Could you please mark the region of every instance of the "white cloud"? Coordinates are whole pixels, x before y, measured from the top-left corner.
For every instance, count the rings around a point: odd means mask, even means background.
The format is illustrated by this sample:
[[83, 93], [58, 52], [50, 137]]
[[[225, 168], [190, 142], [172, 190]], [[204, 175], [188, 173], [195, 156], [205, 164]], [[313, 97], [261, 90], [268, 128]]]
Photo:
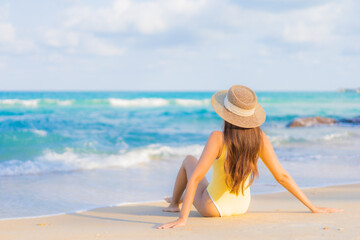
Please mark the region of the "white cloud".
[[[108, 79], [115, 78], [129, 79], [129, 88], [137, 89], [141, 85], [154, 89], [159, 87], [173, 89], [177, 87], [169, 79], [176, 79], [186, 82], [198, 78], [197, 87], [219, 88], [221, 84], [234, 83], [240, 79], [249, 79], [265, 90], [267, 78], [274, 80], [274, 88], [284, 88], [281, 79], [292, 79], [295, 71], [297, 80], [318, 78], [339, 79], [343, 80], [345, 75], [350, 79], [357, 79], [360, 47], [360, 23], [357, 19], [360, 5], [357, 0], [311, 0], [291, 2], [283, 0], [256, 0], [252, 2], [231, 0], [109, 0], [105, 1], [66, 1], [57, 8], [49, 8], [46, 18], [38, 13], [32, 20], [18, 14], [11, 17], [17, 21], [10, 22], [10, 18], [0, 12], [0, 55], [9, 55], [8, 69], [15, 58], [28, 67], [42, 66], [58, 72], [57, 76], [72, 86], [71, 78], [75, 71], [80, 80], [92, 76], [96, 73], [106, 75]], [[12, 56], [14, 52], [23, 52], [34, 47], [25, 37], [38, 41], [40, 48], [36, 49], [30, 59], [36, 59], [30, 65], [27, 58]], [[10, 5], [12, 12], [19, 8], [19, 3], [15, 2]], [[98, 58], [98, 56], [122, 56], [115, 59]], [[37, 4], [32, 4], [33, 8], [28, 11], [40, 11]], [[50, 78], [42, 71], [36, 71], [44, 78]], [[113, 81], [114, 86], [119, 82]], [[229, 79], [223, 81], [217, 79]]]
[[15, 27], [12, 24], [8, 23], [0, 23], [0, 52], [11, 53], [19, 54], [26, 53], [35, 49], [36, 48], [33, 42], [27, 40], [23, 40], [16, 37], [15, 31]]
[[0, 43], [6, 43], [13, 42], [15, 38], [15, 29], [11, 24], [7, 23], [1, 23], [0, 21]]
[[184, 19], [193, 15], [199, 11], [205, 4], [207, 0], [199, 0], [195, 1], [187, 0], [175, 0], [173, 1], [159, 0], [149, 2], [138, 2], [127, 0], [115, 0], [111, 6], [103, 8], [95, 9], [88, 6], [78, 6], [67, 9], [63, 15], [64, 19], [62, 24], [55, 28], [43, 29], [43, 39], [46, 44], [52, 47], [59, 48], [63, 48], [69, 53], [86, 53], [105, 56], [114, 56], [123, 54], [127, 46], [118, 46], [122, 43], [115, 44], [107, 38], [94, 36], [99, 32], [108, 32], [113, 33], [118, 32], [123, 33], [135, 31], [144, 34], [152, 34], [166, 31], [175, 25], [184, 21]]
[[90, 38], [85, 41], [85, 48], [90, 52], [97, 55], [106, 56], [115, 56], [124, 54], [125, 48], [120, 48], [111, 44], [106, 42], [106, 41], [96, 38]]
[[211, 12], [219, 16], [212, 16], [220, 22], [218, 29], [207, 30], [207, 33], [213, 33], [214, 38], [224, 37], [228, 33], [230, 33], [229, 38], [232, 38], [236, 35], [254, 40], [267, 38], [278, 39], [286, 42], [295, 43], [328, 44], [339, 43], [343, 36], [336, 31], [344, 25], [343, 19], [351, 13], [351, 1], [344, 1], [342, 2], [332, 2], [317, 6], [294, 10], [282, 11], [278, 12], [266, 11], [262, 9], [247, 9], [235, 4], [222, 4]]
[[287, 41], [291, 42], [324, 44], [325, 43], [332, 43], [337, 40], [340, 36], [336, 36], [335, 30], [339, 23], [341, 23], [341, 19], [346, 13], [346, 9], [343, 8], [343, 4], [330, 3], [328, 4], [312, 8], [305, 10], [300, 10], [288, 13], [283, 17], [287, 17], [288, 23], [285, 24], [283, 32], [283, 38]]
[[50, 46], [57, 47], [65, 47], [63, 46], [75, 47], [79, 45], [79, 41], [80, 37], [78, 33], [69, 31], [64, 31], [53, 29], [47, 29], [49, 30], [45, 30], [43, 37], [44, 37], [44, 41]]
[[[351, 10], [354, 0], [345, 0], [341, 2], [330, 2], [315, 6], [279, 11], [267, 10], [263, 8], [246, 8], [232, 1], [198, 0], [156, 0], [150, 1], [114, 0], [111, 5], [100, 8], [96, 8], [89, 6], [77, 6], [66, 9], [61, 15], [61, 23], [56, 27], [49, 28], [44, 34], [44, 40], [49, 46], [66, 49], [67, 53], [85, 52], [96, 55], [121, 55], [124, 51], [143, 41], [147, 44], [143, 35], [149, 37], [162, 34], [168, 35], [171, 42], [171, 33], [180, 29], [185, 29], [192, 38], [199, 40], [202, 44], [232, 41], [238, 39], [254, 45], [260, 40], [262, 46], [267, 44], [266, 39], [278, 41], [280, 47], [287, 48], [286, 43], [302, 43], [311, 44], [319, 48], [333, 46], [340, 50], [346, 46], [348, 48], [354, 45], [354, 41], [359, 36], [344, 36], [337, 30], [344, 28], [344, 19], [350, 15], [354, 15]], [[192, 48], [191, 43], [184, 42], [179, 48], [179, 52], [187, 47]], [[266, 54], [262, 51], [256, 51], [261, 55], [271, 55], [271, 51], [267, 50]], [[178, 39], [175, 44], [181, 42], [183, 37], [180, 33]], [[167, 46], [158, 46], [163, 50]], [[170, 42], [169, 49], [174, 49]], [[270, 42], [267, 47], [274, 44]]]
[[27, 40], [23, 40], [16, 36], [16, 28], [10, 23], [5, 20], [8, 14], [8, 7], [1, 7], [0, 5], [0, 52], [7, 52], [21, 54], [21, 53], [25, 53], [34, 49], [35, 47], [33, 43]]
[[56, 29], [49, 29], [44, 31], [43, 35], [43, 39], [46, 44], [52, 47], [59, 48], [63, 48], [67, 53], [76, 54], [80, 54], [85, 53], [103, 56], [114, 56], [123, 54], [125, 48], [120, 48], [106, 41], [107, 40], [97, 38], [92, 35], [87, 33]]
[[190, 17], [198, 13], [206, 4], [207, 0], [174, 0], [170, 1], [166, 0], [160, 0], [139, 2], [128, 0], [115, 0], [110, 7], [95, 9], [88, 7], [76, 7], [68, 9], [65, 14], [66, 19], [64, 26], [71, 28], [80, 29], [89, 31], [112, 32], [136, 31], [145, 34], [150, 34], [162, 32], [177, 24], [177, 23], [186, 21], [186, 18]]

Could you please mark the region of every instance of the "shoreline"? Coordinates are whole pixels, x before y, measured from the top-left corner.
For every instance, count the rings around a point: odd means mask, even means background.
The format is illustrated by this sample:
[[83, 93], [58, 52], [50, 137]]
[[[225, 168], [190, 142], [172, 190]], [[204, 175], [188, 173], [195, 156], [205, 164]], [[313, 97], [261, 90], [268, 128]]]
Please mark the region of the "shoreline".
[[17, 240], [35, 239], [40, 240], [87, 239], [85, 240], [106, 239], [186, 239], [193, 240], [201, 238], [212, 239], [218, 239], [222, 237], [226, 239], [233, 239], [240, 236], [245, 239], [355, 239], [360, 240], [360, 230], [358, 226], [360, 219], [360, 183], [317, 188], [304, 189], [305, 193], [314, 204], [324, 207], [335, 207], [344, 209], [343, 213], [321, 214], [313, 214], [288, 192], [254, 195], [248, 212], [243, 215], [228, 217], [209, 218], [203, 217], [192, 207], [186, 226], [181, 228], [161, 230], [155, 228], [160, 225], [177, 219], [179, 213], [161, 212], [162, 208], [167, 206], [166, 201], [98, 208], [87, 211], [70, 213], [56, 216], [8, 220], [0, 221], [0, 239]]
[[[119, 207], [126, 206], [142, 204], [157, 203], [164, 202], [164, 200], [162, 199], [158, 199], [156, 200], [152, 200], [133, 202], [125, 202], [108, 205], [100, 205], [97, 207], [87, 209], [83, 209], [66, 212], [62, 212], [58, 213], [41, 215], [33, 216], [15, 217], [7, 218], [0, 218], [0, 222], [2, 221], [13, 220], [32, 219], [50, 217], [54, 217], [69, 214], [76, 213], [80, 213], [90, 211], [94, 209], [103, 208]], [[360, 184], [360, 181], [356, 181], [354, 182], [350, 182], [335, 184], [328, 185], [324, 184], [325, 185], [319, 185], [308, 187], [299, 187], [303, 190], [321, 188], [323, 188], [341, 186], [347, 185]], [[287, 192], [287, 190], [283, 188], [282, 190], [277, 191], [265, 192], [255, 193], [251, 193], [251, 196], [263, 195], [281, 193]]]

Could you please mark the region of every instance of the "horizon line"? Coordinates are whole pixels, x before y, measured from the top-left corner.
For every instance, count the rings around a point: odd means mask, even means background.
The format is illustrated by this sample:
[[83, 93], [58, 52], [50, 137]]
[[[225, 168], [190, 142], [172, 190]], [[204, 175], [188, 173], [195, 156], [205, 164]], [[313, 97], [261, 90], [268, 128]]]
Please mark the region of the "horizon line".
[[[13, 90], [0, 90], [1, 93], [6, 92], [213, 92], [222, 91], [218, 89], [216, 90], [163, 90], [146, 90], [142, 89], [138, 90], [131, 89], [121, 90], [110, 90], [102, 89], [98, 90], [92, 89], [61, 89], [57, 90], [53, 89], [41, 90], [32, 89], [26, 90], [15, 90], [11, 89]], [[289, 90], [280, 89], [266, 90], [261, 90], [253, 89], [253, 91], [258, 92], [346, 92], [346, 90], [355, 91], [360, 88], [337, 88], [339, 89], [323, 90], [293, 90], [295, 89]]]

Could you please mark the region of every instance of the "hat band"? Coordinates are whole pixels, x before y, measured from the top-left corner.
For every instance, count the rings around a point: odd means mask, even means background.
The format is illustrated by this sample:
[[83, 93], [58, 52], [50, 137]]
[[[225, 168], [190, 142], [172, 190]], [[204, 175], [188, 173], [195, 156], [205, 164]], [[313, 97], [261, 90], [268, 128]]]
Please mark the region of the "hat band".
[[227, 94], [224, 100], [224, 105], [226, 109], [235, 114], [239, 116], [244, 116], [244, 117], [253, 115], [255, 112], [255, 107], [252, 109], [246, 110], [248, 109], [243, 109], [231, 103], [228, 99]]

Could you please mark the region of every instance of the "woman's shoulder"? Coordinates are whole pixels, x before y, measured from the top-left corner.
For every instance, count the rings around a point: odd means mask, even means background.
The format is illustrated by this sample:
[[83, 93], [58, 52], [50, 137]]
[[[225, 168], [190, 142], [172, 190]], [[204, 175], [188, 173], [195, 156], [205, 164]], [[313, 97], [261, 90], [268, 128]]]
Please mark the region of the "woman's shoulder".
[[221, 143], [222, 146], [223, 140], [223, 135], [222, 131], [214, 131], [210, 134], [209, 138], [213, 139], [218, 142]]
[[217, 158], [220, 157], [221, 154], [223, 149], [224, 142], [223, 135], [222, 131], [214, 131], [210, 134], [209, 139], [210, 141], [214, 143], [215, 147], [217, 148], [219, 152], [218, 153]]
[[265, 132], [261, 131], [261, 135], [262, 143], [264, 144], [268, 144], [270, 142], [267, 135], [266, 136]]
[[272, 144], [267, 135], [262, 131], [261, 132], [261, 137], [262, 143], [261, 141], [260, 156], [264, 150], [265, 151], [266, 151], [273, 148]]

